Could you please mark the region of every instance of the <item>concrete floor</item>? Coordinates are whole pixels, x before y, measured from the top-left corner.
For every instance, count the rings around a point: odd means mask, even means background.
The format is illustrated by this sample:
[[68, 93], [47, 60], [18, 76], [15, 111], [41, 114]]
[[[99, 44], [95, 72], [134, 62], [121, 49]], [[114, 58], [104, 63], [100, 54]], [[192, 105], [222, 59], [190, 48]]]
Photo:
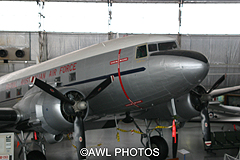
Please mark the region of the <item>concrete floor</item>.
[[[122, 132], [119, 132], [120, 136], [120, 142], [117, 141], [116, 137], [116, 133], [117, 133], [115, 128], [110, 129], [105, 129], [86, 131], [87, 145], [88, 149], [93, 148], [99, 148], [98, 144], [101, 144], [101, 148], [108, 150], [108, 156], [91, 156], [86, 158], [89, 160], [105, 160], [103, 159], [112, 160], [129, 160], [133, 159], [144, 160], [149, 160], [144, 156], [140, 156], [140, 154], [134, 157], [128, 156], [126, 154], [122, 157], [120, 153], [115, 157], [115, 148], [126, 149], [137, 148], [142, 148], [142, 144], [140, 142], [140, 135], [135, 133], [134, 134]], [[185, 124], [183, 128], [179, 130], [179, 141], [178, 150], [184, 149], [190, 152], [185, 158], [187, 160], [223, 160], [224, 154], [226, 153], [235, 157], [238, 153], [238, 149], [224, 150], [220, 150], [214, 151], [215, 155], [204, 151], [202, 137], [201, 128], [201, 124], [197, 122], [191, 123], [190, 122]], [[46, 142], [47, 156], [47, 160], [77, 160], [76, 149], [71, 144], [75, 142], [68, 140], [66, 137], [62, 142], [54, 144], [47, 144]], [[168, 144], [169, 148], [169, 159], [172, 158], [172, 152], [171, 145], [172, 147], [171, 129], [163, 129], [163, 135]], [[214, 131], [229, 130], [233, 130], [233, 126], [230, 124], [224, 124], [211, 124], [211, 130]], [[119, 128], [128, 130], [129, 129], [136, 129], [133, 124], [125, 124], [121, 122], [119, 125]], [[143, 121], [137, 121], [139, 125], [142, 129], [146, 129]], [[178, 152], [177, 156], [180, 160], [184, 160], [184, 156]], [[15, 151], [15, 160], [18, 160], [17, 156], [19, 149], [18, 147]], [[158, 133], [153, 132], [153, 135]], [[15, 140], [15, 146], [17, 144]]]

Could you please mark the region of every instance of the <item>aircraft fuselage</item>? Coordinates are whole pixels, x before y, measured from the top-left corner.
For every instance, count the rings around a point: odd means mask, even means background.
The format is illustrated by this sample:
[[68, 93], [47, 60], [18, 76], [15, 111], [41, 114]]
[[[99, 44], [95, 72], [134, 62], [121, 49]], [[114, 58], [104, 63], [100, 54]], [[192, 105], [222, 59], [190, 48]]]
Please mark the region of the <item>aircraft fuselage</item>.
[[[64, 88], [76, 90], [80, 92], [85, 96], [96, 86], [109, 76], [113, 75], [115, 80], [110, 86], [92, 100], [88, 102], [90, 107], [89, 116], [94, 115], [103, 116], [108, 114], [119, 113], [135, 110], [141, 110], [153, 107], [189, 92], [191, 89], [200, 84], [207, 74], [209, 69], [208, 61], [205, 56], [200, 53], [192, 51], [185, 51], [174, 48], [160, 50], [161, 44], [169, 43], [174, 43], [175, 39], [167, 37], [152, 35], [145, 35], [143, 36], [127, 37], [101, 43], [42, 63], [4, 76], [0, 78], [0, 94], [1, 92], [0, 103], [0, 107], [11, 107], [21, 100], [27, 92], [33, 94], [41, 91], [40, 89], [30, 90], [30, 77], [34, 76], [48, 83], [57, 82], [61, 82], [59, 89]], [[16, 108], [24, 113], [26, 119], [30, 117], [30, 110], [27, 105], [25, 109], [20, 108]], [[151, 49], [152, 46], [156, 46], [156, 49]]]

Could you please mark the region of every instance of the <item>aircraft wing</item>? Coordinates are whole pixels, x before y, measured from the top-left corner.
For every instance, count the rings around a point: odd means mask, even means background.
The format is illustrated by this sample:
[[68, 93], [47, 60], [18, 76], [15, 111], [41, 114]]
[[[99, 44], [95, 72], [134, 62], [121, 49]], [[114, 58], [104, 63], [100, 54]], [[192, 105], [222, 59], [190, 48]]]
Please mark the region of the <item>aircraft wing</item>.
[[209, 102], [209, 109], [213, 109], [213, 110], [226, 112], [234, 114], [234, 115], [239, 114], [240, 117], [240, 107], [225, 105], [221, 104], [218, 102]]
[[[214, 114], [213, 118], [210, 118], [210, 121], [213, 122], [217, 122], [221, 123], [224, 122], [235, 123], [240, 122], [240, 118], [239, 120], [240, 114], [240, 107], [231, 106], [220, 104], [220, 102], [212, 102], [214, 101], [210, 102], [208, 108], [210, 109], [209, 112]], [[233, 92], [238, 91], [240, 90], [240, 86], [235, 86], [233, 87], [229, 87], [220, 89], [216, 89], [212, 91], [209, 93], [211, 96], [213, 98], [229, 93]], [[191, 121], [198, 121], [202, 118], [199, 117], [198, 117], [191, 119]]]
[[[240, 107], [224, 105], [217, 101], [211, 101], [213, 102], [209, 102], [209, 114], [212, 114], [212, 118], [210, 118], [210, 122], [213, 123], [240, 123]], [[201, 121], [201, 117], [200, 116], [192, 119], [189, 121], [192, 122]]]
[[214, 97], [212, 98], [217, 97], [228, 93], [233, 92], [240, 90], [240, 86], [235, 86], [233, 87], [229, 87], [220, 89], [216, 89], [214, 90], [210, 93], [211, 97]]
[[[216, 118], [210, 118], [210, 123], [229, 123], [240, 124], [240, 120], [238, 115], [238, 117], [236, 116], [234, 117], [230, 116], [226, 116], [226, 114], [218, 113], [219, 112], [214, 112], [214, 115], [218, 117]], [[200, 117], [196, 117], [190, 120], [189, 122], [201, 122], [201, 117], [199, 116]]]

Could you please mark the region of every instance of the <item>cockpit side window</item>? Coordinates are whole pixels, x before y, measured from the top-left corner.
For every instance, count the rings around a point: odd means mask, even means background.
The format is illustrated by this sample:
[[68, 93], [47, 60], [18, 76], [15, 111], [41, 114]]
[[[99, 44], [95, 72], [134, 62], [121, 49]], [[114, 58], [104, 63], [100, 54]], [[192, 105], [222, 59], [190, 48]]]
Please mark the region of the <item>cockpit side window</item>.
[[157, 44], [149, 44], [148, 47], [149, 52], [157, 51]]
[[136, 59], [140, 58], [147, 57], [147, 49], [146, 45], [141, 45], [143, 46], [138, 46], [136, 52]]
[[164, 43], [158, 43], [159, 52], [160, 51], [165, 50], [169, 50], [177, 48], [177, 46], [175, 42], [166, 42]]

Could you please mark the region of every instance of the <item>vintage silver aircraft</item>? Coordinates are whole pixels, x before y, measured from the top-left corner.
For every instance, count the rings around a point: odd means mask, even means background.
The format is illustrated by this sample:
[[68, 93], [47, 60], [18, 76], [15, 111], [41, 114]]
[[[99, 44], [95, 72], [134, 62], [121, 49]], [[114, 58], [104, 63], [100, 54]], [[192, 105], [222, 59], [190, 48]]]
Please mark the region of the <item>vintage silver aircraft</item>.
[[[102, 128], [108, 121], [111, 116], [113, 121], [123, 114], [127, 116], [122, 120], [127, 123], [134, 122], [134, 118], [149, 120], [159, 119], [172, 121], [177, 117], [177, 125], [182, 124], [193, 117], [198, 116], [201, 112], [202, 118], [203, 133], [206, 145], [211, 145], [211, 140], [209, 137], [209, 123], [207, 109], [208, 103], [211, 98], [222, 94], [238, 90], [240, 87], [235, 87], [223, 89], [216, 89], [220, 83], [224, 80], [224, 76], [217, 81], [210, 90], [206, 91], [200, 84], [209, 72], [209, 64], [207, 58], [202, 54], [194, 51], [180, 50], [174, 37], [159, 35], [137, 35], [112, 40], [97, 44], [21, 70], [5, 75], [0, 78], [0, 115], [1, 131], [11, 131], [22, 134], [22, 142], [16, 133], [16, 135], [21, 143], [24, 159], [33, 159], [37, 157], [40, 159], [45, 159], [44, 153], [45, 151], [43, 143], [42, 152], [34, 151], [29, 152], [26, 148], [24, 132], [33, 132], [37, 139], [42, 135], [48, 143], [60, 142], [63, 138], [63, 134], [75, 131], [74, 137], [78, 152], [79, 159], [86, 159], [79, 152], [82, 148], [86, 147], [85, 134], [85, 130], [91, 129]], [[150, 137], [150, 133], [148, 127], [141, 138], [148, 138], [145, 147], [153, 146], [160, 149], [160, 154], [156, 157], [149, 157], [152, 159], [165, 159], [168, 154], [168, 147], [166, 141], [160, 136], [156, 136]], [[176, 151], [177, 143], [173, 142], [173, 155], [176, 156]], [[135, 122], [137, 129], [141, 130]], [[108, 120], [104, 119], [108, 116]]]

